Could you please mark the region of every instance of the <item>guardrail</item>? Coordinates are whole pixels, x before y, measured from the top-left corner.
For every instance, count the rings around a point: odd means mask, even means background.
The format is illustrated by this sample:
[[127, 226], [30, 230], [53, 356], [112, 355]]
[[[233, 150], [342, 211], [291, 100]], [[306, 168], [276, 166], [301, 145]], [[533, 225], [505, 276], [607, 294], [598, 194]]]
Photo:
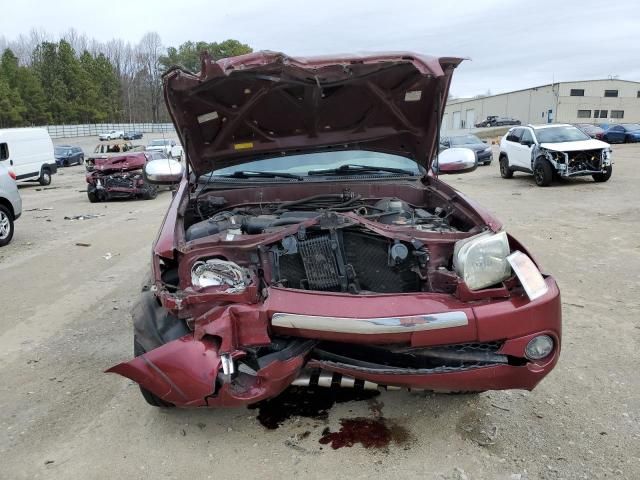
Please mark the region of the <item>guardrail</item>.
[[60, 138], [75, 137], [94, 136], [114, 130], [133, 131], [137, 131], [143, 133], [153, 133], [174, 132], [174, 125], [170, 123], [104, 123], [102, 124], [89, 124], [67, 125], [52, 125], [46, 126], [51, 138]]

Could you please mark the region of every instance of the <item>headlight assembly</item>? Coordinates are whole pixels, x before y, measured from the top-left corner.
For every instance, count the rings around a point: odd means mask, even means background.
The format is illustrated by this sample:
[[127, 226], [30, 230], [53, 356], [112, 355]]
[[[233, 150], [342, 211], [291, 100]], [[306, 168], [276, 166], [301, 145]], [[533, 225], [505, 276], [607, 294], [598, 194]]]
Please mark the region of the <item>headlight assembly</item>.
[[192, 285], [197, 288], [214, 287], [224, 287], [226, 293], [235, 293], [244, 291], [250, 280], [247, 272], [241, 267], [233, 262], [220, 259], [210, 259], [205, 261], [198, 261], [193, 264], [191, 271], [191, 275]]
[[478, 290], [498, 283], [508, 278], [511, 274], [511, 268], [507, 258], [510, 252], [507, 236], [504, 231], [497, 234], [485, 233], [459, 241], [455, 244], [453, 265], [456, 272], [463, 280], [470, 290]]

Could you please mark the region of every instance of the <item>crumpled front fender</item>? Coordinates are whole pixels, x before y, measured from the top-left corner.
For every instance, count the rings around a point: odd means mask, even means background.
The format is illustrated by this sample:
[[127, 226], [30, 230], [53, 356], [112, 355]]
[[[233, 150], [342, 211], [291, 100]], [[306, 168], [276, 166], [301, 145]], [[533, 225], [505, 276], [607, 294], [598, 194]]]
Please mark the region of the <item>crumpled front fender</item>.
[[110, 368], [106, 372], [117, 373], [134, 381], [160, 398], [175, 405], [184, 406], [207, 406], [206, 397], [214, 393], [216, 377], [220, 367], [220, 360], [216, 343], [211, 338], [195, 339], [191, 333], [176, 340], [171, 341], [138, 357]]
[[[161, 399], [174, 405], [182, 407], [204, 406], [231, 407], [252, 404], [268, 398], [273, 398], [285, 390], [298, 375], [305, 361], [305, 357], [314, 343], [309, 341], [289, 357], [274, 359], [261, 367], [255, 374], [240, 373], [229, 383], [216, 382], [221, 365], [218, 342], [213, 337], [207, 336], [198, 340], [191, 333], [165, 344], [133, 359], [110, 368], [107, 372], [119, 374], [132, 380]], [[245, 353], [237, 350], [230, 355], [235, 359], [241, 358]]]

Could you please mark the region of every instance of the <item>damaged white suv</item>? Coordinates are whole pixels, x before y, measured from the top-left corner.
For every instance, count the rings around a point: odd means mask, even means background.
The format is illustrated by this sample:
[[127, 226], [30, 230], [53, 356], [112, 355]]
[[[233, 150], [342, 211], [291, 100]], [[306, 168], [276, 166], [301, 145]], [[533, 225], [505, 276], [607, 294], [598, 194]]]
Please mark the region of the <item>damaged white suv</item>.
[[515, 171], [533, 174], [537, 186], [549, 186], [555, 177], [570, 177], [591, 175], [596, 182], [606, 182], [612, 175], [612, 162], [610, 145], [599, 140], [592, 139], [576, 127], [566, 124], [552, 124], [548, 125], [530, 125], [511, 128], [501, 140], [500, 145], [499, 164], [502, 178], [511, 178]]

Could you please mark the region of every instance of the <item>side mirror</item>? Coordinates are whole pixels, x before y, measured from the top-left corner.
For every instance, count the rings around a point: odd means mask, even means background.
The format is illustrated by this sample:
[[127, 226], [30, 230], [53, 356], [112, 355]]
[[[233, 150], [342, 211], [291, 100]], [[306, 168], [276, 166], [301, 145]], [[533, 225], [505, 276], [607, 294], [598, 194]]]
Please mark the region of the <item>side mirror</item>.
[[521, 144], [528, 147], [530, 147], [534, 144], [532, 142], [527, 140], [523, 140], [522, 142], [521, 140]]
[[483, 143], [487, 144], [489, 142], [486, 140], [482, 140]]
[[476, 154], [473, 150], [465, 148], [457, 148], [450, 148], [438, 154], [438, 156], [433, 166], [434, 173], [441, 174], [457, 174], [471, 172], [477, 168], [477, 158]]
[[181, 163], [171, 159], [160, 159], [150, 161], [145, 164], [143, 172], [145, 180], [151, 184], [164, 185], [170, 185], [178, 183], [181, 181], [184, 175], [184, 168]]

